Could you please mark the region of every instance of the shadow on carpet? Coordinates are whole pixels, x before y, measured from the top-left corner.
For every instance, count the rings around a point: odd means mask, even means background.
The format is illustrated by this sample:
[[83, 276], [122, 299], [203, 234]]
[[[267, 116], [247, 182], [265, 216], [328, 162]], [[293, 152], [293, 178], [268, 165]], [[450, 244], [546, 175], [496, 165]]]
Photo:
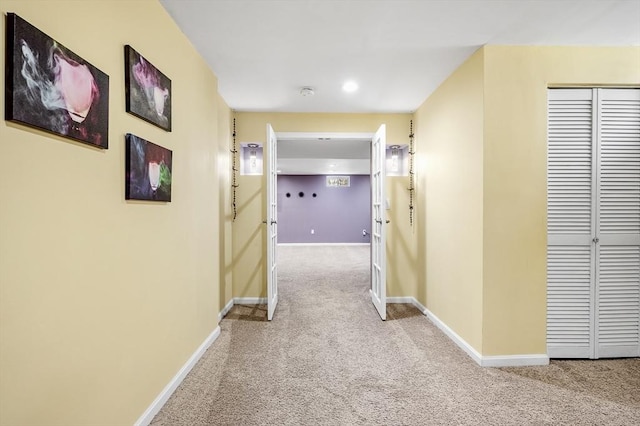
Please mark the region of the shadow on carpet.
[[238, 304], [233, 306], [232, 308], [225, 317], [225, 319], [233, 320], [248, 321], [267, 321], [267, 305], [262, 304], [258, 305], [242, 305]]

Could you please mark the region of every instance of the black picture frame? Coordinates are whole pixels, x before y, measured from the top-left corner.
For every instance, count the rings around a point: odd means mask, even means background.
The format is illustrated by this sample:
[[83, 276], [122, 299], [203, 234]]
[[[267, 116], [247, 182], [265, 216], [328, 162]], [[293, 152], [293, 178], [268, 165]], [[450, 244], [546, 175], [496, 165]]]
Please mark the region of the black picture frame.
[[18, 123], [103, 149], [108, 149], [109, 117], [109, 76], [25, 20], [14, 13], [7, 13], [6, 20], [5, 77], [5, 120]]
[[124, 45], [125, 67], [125, 89], [126, 111], [169, 132], [172, 130], [172, 103], [171, 80], [129, 45]]
[[125, 199], [130, 200], [162, 201], [171, 202], [172, 174], [172, 151], [132, 134], [126, 134], [125, 149]]

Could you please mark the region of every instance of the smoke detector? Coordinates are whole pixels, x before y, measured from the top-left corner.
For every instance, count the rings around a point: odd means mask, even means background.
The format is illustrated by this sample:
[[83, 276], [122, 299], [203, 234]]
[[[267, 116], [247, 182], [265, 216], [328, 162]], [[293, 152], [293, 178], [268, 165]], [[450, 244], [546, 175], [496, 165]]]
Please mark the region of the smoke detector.
[[300, 95], [303, 96], [313, 96], [314, 94], [315, 93], [313, 88], [311, 87], [302, 87], [300, 90]]

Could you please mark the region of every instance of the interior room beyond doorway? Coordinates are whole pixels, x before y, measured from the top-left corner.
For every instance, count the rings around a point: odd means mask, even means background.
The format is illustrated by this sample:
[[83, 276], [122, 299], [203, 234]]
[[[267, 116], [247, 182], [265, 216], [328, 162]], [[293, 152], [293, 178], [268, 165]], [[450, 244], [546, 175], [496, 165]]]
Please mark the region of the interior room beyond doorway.
[[371, 214], [370, 202], [371, 198], [370, 168], [371, 150], [371, 137], [367, 135], [323, 134], [284, 135], [278, 134], [278, 152], [277, 157], [278, 179], [278, 218], [279, 226], [278, 243], [283, 244], [368, 244], [370, 240]]

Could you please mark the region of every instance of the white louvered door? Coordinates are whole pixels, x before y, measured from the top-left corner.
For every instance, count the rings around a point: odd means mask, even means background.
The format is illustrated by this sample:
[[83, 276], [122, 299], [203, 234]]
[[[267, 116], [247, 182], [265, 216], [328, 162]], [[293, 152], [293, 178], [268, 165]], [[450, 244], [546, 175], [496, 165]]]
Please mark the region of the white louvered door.
[[547, 337], [548, 355], [552, 358], [586, 358], [640, 356], [640, 89], [550, 89], [548, 101], [548, 220], [547, 281]]
[[598, 197], [598, 227], [596, 296], [596, 347], [595, 358], [610, 357], [640, 357], [640, 90], [626, 89], [600, 89], [597, 93], [598, 100], [599, 136], [597, 140], [599, 147], [597, 191]]
[[589, 358], [593, 351], [593, 318], [594, 256], [592, 234], [595, 226], [593, 210], [594, 206], [592, 152], [593, 128], [592, 89], [574, 90], [549, 90], [548, 105], [548, 205], [547, 296], [547, 336], [548, 356], [554, 358]]

